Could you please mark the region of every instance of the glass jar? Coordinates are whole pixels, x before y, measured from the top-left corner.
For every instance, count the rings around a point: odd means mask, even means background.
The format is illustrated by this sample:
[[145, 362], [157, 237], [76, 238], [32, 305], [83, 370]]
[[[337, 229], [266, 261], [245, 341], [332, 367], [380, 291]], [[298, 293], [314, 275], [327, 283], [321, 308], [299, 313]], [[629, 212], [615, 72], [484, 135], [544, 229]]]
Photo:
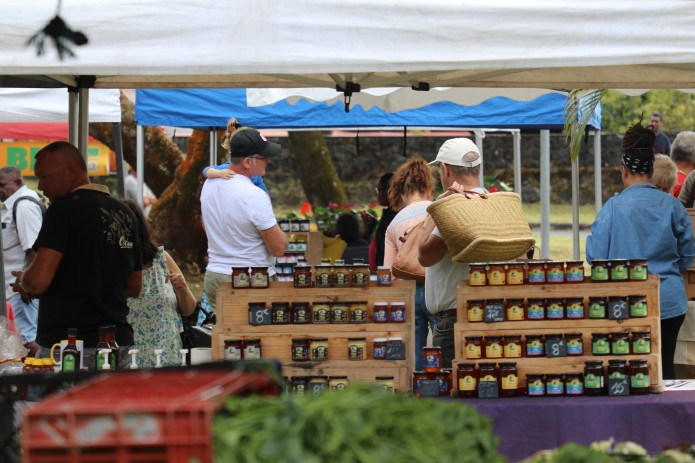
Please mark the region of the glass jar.
[[309, 376], [293, 376], [290, 381], [291, 383], [291, 391], [296, 395], [302, 396], [305, 395], [309, 379]]
[[319, 396], [328, 389], [328, 376], [311, 376], [307, 384], [307, 391], [310, 396], [317, 397]]
[[269, 284], [269, 275], [267, 267], [251, 267], [250, 276], [250, 288], [268, 288]]
[[647, 299], [645, 295], [632, 295], [627, 298], [630, 309], [630, 317], [634, 318], [638, 318], [647, 317], [648, 313]]
[[560, 319], [564, 319], [565, 311], [564, 300], [561, 298], [547, 298], [546, 301], [546, 318], [555, 320]]
[[641, 258], [635, 259], [630, 259], [628, 263], [628, 272], [630, 281], [644, 281], [648, 279], [648, 268], [647, 259]]
[[373, 321], [376, 323], [384, 323], [389, 322], [390, 314], [387, 302], [374, 302], [373, 307]]
[[529, 284], [542, 284], [546, 283], [546, 273], [545, 262], [529, 261], [527, 264], [528, 277], [527, 278]]
[[511, 262], [506, 265], [508, 266], [507, 273], [507, 285], [520, 285], [524, 284], [525, 270], [525, 264], [522, 262]]
[[287, 233], [290, 232], [290, 221], [286, 219], [284, 219], [278, 221], [278, 225], [282, 231]]
[[332, 265], [323, 263], [315, 267], [315, 287], [320, 288], [327, 288], [333, 286], [333, 269]]
[[610, 281], [616, 281], [621, 282], [628, 281], [629, 276], [628, 269], [628, 259], [612, 259], [610, 262]]
[[498, 286], [506, 284], [506, 265], [503, 263], [490, 263], [488, 267], [487, 276], [488, 281], [488, 285], [493, 286]]
[[631, 333], [631, 354], [649, 354], [651, 351], [651, 333], [648, 331], [637, 331]]
[[562, 374], [551, 373], [546, 375], [546, 395], [551, 396], [560, 396], [564, 395], [565, 386]]
[[473, 398], [477, 397], [477, 390], [478, 374], [474, 363], [462, 363], [457, 365], [457, 380], [458, 390], [457, 395], [461, 398]]
[[387, 338], [375, 338], [373, 345], [373, 358], [376, 360], [384, 360], [386, 355], [386, 348]]
[[545, 319], [545, 300], [541, 298], [531, 298], [527, 300], [526, 315], [527, 320], [541, 320]]
[[584, 394], [590, 396], [598, 396], [604, 394], [604, 385], [605, 377], [604, 373], [603, 362], [599, 361], [586, 361], [584, 369]]
[[422, 358], [423, 370], [426, 372], [438, 372], [442, 367], [442, 362], [441, 347], [436, 346], [434, 347], [423, 347], [422, 352]]
[[580, 283], [584, 281], [584, 270], [583, 261], [566, 261], [565, 280], [568, 283]]
[[271, 318], [272, 324], [290, 324], [290, 306], [289, 302], [271, 302]]
[[439, 397], [451, 397], [451, 370], [441, 370], [441, 371], [434, 373], [435, 378], [439, 383]]
[[311, 314], [308, 302], [293, 302], [291, 308], [291, 323], [296, 324], [307, 324], [311, 323]]
[[607, 375], [609, 379], [622, 379], [627, 378], [628, 373], [627, 368], [626, 361], [621, 359], [616, 359], [614, 360], [609, 360], [608, 362]]
[[347, 348], [348, 360], [366, 360], [366, 338], [348, 338], [348, 346]]
[[487, 264], [483, 263], [470, 263], [469, 266], [469, 279], [468, 281], [470, 286], [485, 286], [487, 283]]
[[507, 335], [502, 338], [502, 342], [503, 358], [518, 358], [522, 357], [521, 335]]
[[306, 240], [304, 239], [299, 239], [295, 242], [296, 250], [296, 251], [302, 253], [306, 253], [308, 249], [308, 244]]
[[352, 267], [352, 283], [353, 287], [367, 287], [369, 283], [370, 279], [370, 272], [369, 265], [364, 263], [354, 263]]
[[545, 382], [543, 374], [528, 374], [526, 377], [526, 382], [527, 396], [534, 397], [545, 396], [546, 392]]
[[589, 318], [594, 319], [606, 319], [606, 310], [607, 306], [606, 297], [600, 296], [602, 297], [589, 297], [588, 314]]
[[377, 286], [390, 286], [392, 282], [391, 267], [389, 266], [379, 266], [377, 269]]
[[299, 231], [302, 232], [309, 232], [311, 229], [311, 223], [309, 219], [303, 219], [299, 220]]
[[287, 245], [286, 252], [289, 253], [293, 253], [297, 252], [297, 243], [294, 241], [289, 241]]
[[310, 340], [305, 338], [292, 338], [292, 346], [291, 357], [293, 361], [308, 361], [311, 359], [310, 352]]
[[566, 395], [571, 396], [576, 396], [583, 395], [584, 391], [584, 386], [583, 375], [580, 373], [567, 373], [565, 380], [565, 391]]
[[584, 303], [582, 297], [570, 297], [566, 299], [566, 319], [584, 319]]
[[518, 393], [519, 384], [516, 363], [512, 362], [499, 364], [500, 380], [500, 391], [499, 393], [500, 397], [515, 397]]
[[496, 383], [499, 391], [498, 372], [494, 363], [479, 363], [479, 382], [492, 382]]
[[349, 315], [350, 323], [364, 323], [368, 321], [368, 307], [366, 301], [356, 301], [350, 303], [349, 308]]
[[333, 324], [347, 324], [349, 321], [349, 303], [345, 302], [334, 302], [330, 304], [332, 317], [331, 319]]
[[591, 280], [594, 282], [606, 282], [610, 280], [609, 265], [609, 261], [602, 259], [592, 261], [591, 266]]
[[642, 395], [649, 394], [650, 390], [650, 379], [647, 360], [643, 360], [630, 360], [629, 364], [628, 373], [630, 380], [630, 395]]
[[467, 306], [467, 318], [468, 322], [484, 322], [484, 300], [466, 300]]
[[390, 323], [404, 323], [406, 320], [405, 306], [405, 302], [391, 302], [389, 312], [390, 312], [389, 319]]
[[299, 220], [290, 220], [289, 225], [289, 231], [293, 233], [299, 232], [300, 230], [300, 224]]
[[328, 388], [333, 391], [341, 391], [345, 390], [348, 386], [349, 382], [347, 376], [329, 376], [328, 379]]
[[259, 360], [262, 358], [261, 351], [261, 339], [246, 339], [244, 342], [244, 351], [243, 356], [244, 360]]
[[546, 279], [547, 283], [565, 283], [565, 269], [564, 262], [560, 261], [552, 261], [546, 263]]
[[420, 386], [420, 382], [434, 379], [433, 374], [422, 371], [414, 371], [413, 374], [413, 395], [417, 397], [421, 397]]
[[246, 288], [250, 287], [250, 276], [248, 267], [232, 267], [232, 288]]
[[544, 339], [542, 335], [529, 334], [525, 336], [525, 351], [527, 357], [541, 357], [545, 355], [545, 346]]
[[464, 337], [464, 341], [465, 359], [478, 359], [482, 358], [482, 336], [468, 336]]
[[243, 359], [243, 340], [224, 340], [224, 360], [237, 361]]
[[375, 376], [376, 385], [381, 388], [388, 392], [394, 392], [394, 376]]
[[310, 340], [310, 346], [311, 360], [316, 361], [323, 361], [328, 360], [328, 352], [329, 346], [327, 338], [316, 338]]
[[523, 299], [507, 299], [506, 304], [506, 320], [511, 321], [520, 321], [525, 320], [526, 312], [526, 306]]
[[350, 266], [346, 265], [335, 265], [334, 269], [334, 273], [333, 277], [334, 287], [352, 287], [352, 277], [351, 270]]
[[315, 324], [326, 324], [331, 323], [332, 317], [331, 305], [327, 302], [314, 302], [312, 305], [312, 322]]
[[611, 353], [614, 355], [626, 355], [630, 353], [629, 332], [616, 332], [611, 334]]
[[566, 333], [565, 337], [567, 348], [567, 356], [581, 356], [584, 354], [583, 347], [583, 338], [582, 333]]
[[306, 264], [297, 264], [293, 270], [293, 279], [295, 288], [310, 288], [312, 285], [312, 267]]
[[492, 359], [502, 358], [503, 354], [501, 343], [501, 336], [486, 336], [484, 341], [485, 345], [485, 358]]
[[606, 333], [592, 333], [592, 338], [591, 351], [592, 355], [610, 355], [610, 348], [609, 335]]

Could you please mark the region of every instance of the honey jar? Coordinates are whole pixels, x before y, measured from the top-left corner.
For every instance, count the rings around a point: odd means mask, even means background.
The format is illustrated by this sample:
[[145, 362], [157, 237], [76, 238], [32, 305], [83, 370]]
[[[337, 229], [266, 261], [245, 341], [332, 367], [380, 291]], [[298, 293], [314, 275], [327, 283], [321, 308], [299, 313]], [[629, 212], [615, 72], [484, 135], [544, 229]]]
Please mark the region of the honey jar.
[[333, 391], [340, 391], [345, 390], [348, 386], [349, 382], [347, 376], [330, 376], [328, 379], [328, 388]]
[[354, 263], [352, 267], [352, 283], [353, 287], [367, 287], [369, 283], [370, 279], [370, 274], [369, 265], [364, 263]]
[[566, 318], [571, 319], [584, 319], [584, 305], [582, 297], [570, 297], [566, 299], [566, 308], [565, 306], [566, 314]]
[[323, 263], [315, 267], [315, 287], [320, 288], [327, 288], [333, 286], [333, 267], [329, 264]]
[[345, 324], [349, 323], [349, 304], [346, 302], [334, 302], [330, 304], [331, 310], [331, 320], [333, 324]]
[[348, 350], [347, 355], [349, 360], [366, 360], [366, 338], [348, 338]]
[[528, 277], [527, 278], [529, 284], [542, 284], [546, 283], [546, 271], [545, 262], [529, 261], [527, 264]]
[[512, 362], [499, 364], [500, 382], [500, 388], [499, 393], [500, 397], [513, 397], [517, 396], [519, 384], [516, 363]]
[[331, 323], [332, 317], [332, 313], [330, 303], [326, 302], [314, 302], [312, 306], [312, 322], [315, 324], [326, 324]]
[[528, 374], [526, 377], [527, 391], [527, 395], [531, 397], [545, 396], [546, 392], [544, 375], [540, 374]]
[[311, 322], [311, 315], [308, 302], [293, 302], [291, 310], [291, 323], [296, 324], [307, 324]]
[[473, 398], [477, 397], [477, 390], [478, 374], [474, 363], [460, 363], [457, 367], [457, 380], [458, 390], [457, 395], [461, 398]]
[[470, 286], [485, 286], [487, 283], [487, 264], [483, 263], [470, 263], [469, 266], [469, 279], [468, 281]]
[[502, 338], [503, 358], [520, 358], [522, 355], [521, 340], [521, 336], [517, 335], [507, 335]]
[[628, 259], [612, 259], [610, 262], [610, 281], [628, 281], [629, 276], [628, 271]]
[[391, 267], [387, 266], [381, 266], [377, 268], [377, 286], [390, 286], [392, 282]]
[[250, 288], [268, 288], [269, 284], [269, 275], [267, 267], [251, 267], [250, 276]]
[[524, 283], [525, 275], [525, 264], [522, 262], [511, 262], [506, 265], [508, 266], [507, 273], [507, 285], [520, 285]]
[[583, 338], [582, 333], [565, 333], [565, 338], [567, 346], [567, 356], [581, 356], [584, 354], [583, 349]]
[[529, 357], [541, 357], [545, 355], [545, 346], [544, 339], [542, 335], [532, 335], [530, 334], [525, 336], [526, 356]]
[[442, 367], [442, 360], [441, 347], [436, 346], [434, 347], [424, 347], [422, 350], [423, 370], [426, 372], [439, 372]]
[[375, 379], [377, 385], [383, 389], [388, 392], [394, 392], [394, 376], [376, 376]]
[[564, 395], [565, 389], [565, 385], [562, 374], [546, 374], [546, 395], [551, 396], [560, 396]]
[[588, 312], [589, 318], [594, 319], [602, 319], [606, 318], [606, 311], [607, 303], [605, 297], [601, 296], [602, 297], [589, 297], [589, 308]]
[[591, 266], [591, 280], [595, 282], [606, 282], [610, 280], [609, 265], [609, 261], [604, 259], [598, 260], [599, 259], [592, 261]]
[[464, 347], [465, 351], [465, 359], [478, 359], [482, 358], [482, 336], [469, 336], [464, 338], [465, 343]]
[[487, 275], [488, 285], [493, 286], [498, 286], [506, 284], [506, 265], [503, 263], [490, 263], [488, 267]]
[[467, 300], [467, 320], [470, 322], [484, 322], [484, 300]]
[[302, 338], [296, 338], [292, 340], [292, 347], [291, 356], [293, 361], [309, 361], [311, 357], [310, 354], [310, 340]]
[[350, 323], [364, 323], [368, 321], [368, 316], [367, 301], [357, 301], [355, 302], [351, 302], [349, 306], [349, 317]]
[[232, 267], [232, 284], [233, 288], [246, 288], [250, 287], [250, 282], [249, 267]]
[[501, 336], [485, 336], [485, 358], [491, 359], [502, 358], [503, 354], [501, 343]]
[[632, 295], [628, 297], [628, 302], [630, 310], [630, 317], [637, 318], [646, 317], [648, 313], [647, 300], [645, 295]]
[[271, 320], [272, 324], [290, 324], [290, 308], [289, 302], [271, 302]]
[[387, 302], [374, 302], [373, 307], [373, 321], [376, 323], [385, 323], [389, 321], [390, 315], [389, 307]]
[[584, 281], [584, 270], [583, 261], [566, 261], [565, 278], [566, 283], [580, 283]]
[[293, 269], [293, 279], [295, 288], [310, 288], [312, 285], [312, 269], [310, 265], [304, 264], [297, 264]]
[[545, 319], [545, 300], [541, 298], [532, 298], [527, 300], [526, 317], [529, 320], [540, 320]]
[[571, 396], [576, 396], [583, 395], [584, 391], [584, 386], [583, 375], [580, 373], [567, 373], [565, 381], [565, 391], [566, 395]]
[[520, 321], [525, 320], [526, 312], [526, 306], [523, 299], [508, 299], [506, 302], [506, 319], [509, 321]]
[[310, 346], [311, 360], [317, 361], [321, 361], [328, 360], [328, 349], [329, 347], [327, 338], [316, 338], [310, 340]]
[[649, 354], [651, 351], [651, 333], [648, 331], [637, 331], [631, 333], [631, 354]]
[[235, 361], [243, 359], [243, 340], [224, 340], [224, 356], [225, 360]]
[[628, 369], [628, 373], [630, 381], [630, 395], [642, 395], [649, 394], [650, 390], [650, 379], [647, 360], [643, 360], [630, 360]]
[[243, 356], [244, 360], [259, 360], [262, 358], [261, 353], [261, 339], [246, 339], [244, 342], [244, 351]]
[[333, 282], [334, 287], [352, 287], [352, 278], [351, 267], [347, 265], [335, 265], [334, 269]]
[[546, 319], [563, 319], [565, 314], [565, 306], [563, 298], [548, 298], [546, 301]]
[[406, 318], [405, 309], [405, 302], [391, 302], [389, 312], [390, 310], [389, 321], [392, 323], [401, 323], [405, 322]]
[[565, 283], [565, 269], [564, 262], [560, 261], [552, 261], [546, 263], [546, 279], [547, 283]]

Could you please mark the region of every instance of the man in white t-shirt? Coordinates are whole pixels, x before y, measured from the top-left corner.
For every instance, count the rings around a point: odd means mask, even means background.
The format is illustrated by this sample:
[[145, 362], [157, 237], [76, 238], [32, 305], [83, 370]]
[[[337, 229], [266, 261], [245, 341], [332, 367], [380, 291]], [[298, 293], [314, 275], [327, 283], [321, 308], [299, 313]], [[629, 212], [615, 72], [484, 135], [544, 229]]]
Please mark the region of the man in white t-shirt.
[[267, 141], [257, 130], [249, 128], [241, 128], [232, 137], [230, 147], [231, 168], [238, 174], [229, 179], [217, 178], [205, 180], [201, 194], [202, 217], [208, 240], [208, 263], [204, 280], [205, 294], [212, 307], [216, 307], [216, 293], [220, 283], [231, 281], [232, 267], [267, 267], [271, 278], [275, 273], [272, 256], [278, 257], [284, 255], [288, 242], [287, 236], [278, 226], [268, 194], [253, 184], [250, 177], [265, 175], [267, 165], [270, 159], [280, 153], [281, 149], [280, 145]]
[[[425, 281], [425, 297], [427, 309], [434, 315], [437, 321], [433, 337], [433, 346], [441, 346], [443, 366], [450, 369], [454, 355], [454, 334], [453, 329], [456, 322], [456, 288], [461, 279], [468, 279], [468, 265], [451, 261], [452, 257], [432, 218], [429, 214], [424, 221], [424, 230], [420, 244], [418, 259], [421, 265], [426, 268]], [[468, 138], [454, 138], [446, 141], [440, 149], [435, 160], [429, 164], [439, 164], [439, 175], [442, 186], [446, 191], [436, 199], [439, 199], [452, 194], [447, 188], [452, 188], [458, 191], [473, 191], [481, 193], [485, 192], [478, 180], [482, 158], [477, 146]]]

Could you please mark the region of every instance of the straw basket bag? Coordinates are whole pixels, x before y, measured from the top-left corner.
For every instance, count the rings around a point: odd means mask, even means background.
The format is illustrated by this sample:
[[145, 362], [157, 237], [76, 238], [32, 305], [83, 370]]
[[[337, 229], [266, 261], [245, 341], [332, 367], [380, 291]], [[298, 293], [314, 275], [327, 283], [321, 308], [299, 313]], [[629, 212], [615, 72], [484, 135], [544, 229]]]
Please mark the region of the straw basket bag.
[[536, 243], [523, 213], [519, 196], [514, 193], [500, 192], [485, 194], [465, 191], [459, 192], [433, 202], [427, 210], [434, 220], [452, 256], [452, 261], [461, 263], [504, 261], [514, 259], [525, 253]]

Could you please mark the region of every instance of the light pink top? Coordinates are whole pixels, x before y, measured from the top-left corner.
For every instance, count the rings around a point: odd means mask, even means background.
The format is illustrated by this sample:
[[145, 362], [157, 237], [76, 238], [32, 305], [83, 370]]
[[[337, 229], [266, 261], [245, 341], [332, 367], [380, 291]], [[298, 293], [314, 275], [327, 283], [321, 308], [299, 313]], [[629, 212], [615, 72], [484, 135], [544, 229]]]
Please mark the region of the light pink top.
[[427, 212], [426, 210], [431, 202], [430, 200], [422, 200], [410, 204], [399, 212], [392, 221], [386, 231], [385, 239], [384, 266], [391, 266], [397, 254], [404, 243], [398, 239], [416, 225], [423, 222]]

